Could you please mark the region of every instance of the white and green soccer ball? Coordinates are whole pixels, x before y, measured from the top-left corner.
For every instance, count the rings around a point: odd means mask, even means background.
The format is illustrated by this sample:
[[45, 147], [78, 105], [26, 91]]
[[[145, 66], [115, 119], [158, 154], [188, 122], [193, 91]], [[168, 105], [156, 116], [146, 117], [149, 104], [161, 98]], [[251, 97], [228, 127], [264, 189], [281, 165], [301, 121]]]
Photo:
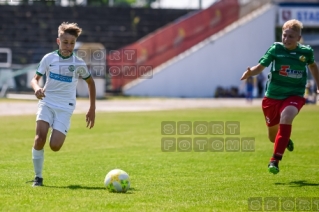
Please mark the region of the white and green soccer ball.
[[130, 187], [130, 182], [129, 175], [124, 171], [120, 169], [114, 169], [107, 173], [107, 174], [105, 178], [104, 183], [107, 189], [111, 192], [120, 192], [124, 193], [128, 191]]

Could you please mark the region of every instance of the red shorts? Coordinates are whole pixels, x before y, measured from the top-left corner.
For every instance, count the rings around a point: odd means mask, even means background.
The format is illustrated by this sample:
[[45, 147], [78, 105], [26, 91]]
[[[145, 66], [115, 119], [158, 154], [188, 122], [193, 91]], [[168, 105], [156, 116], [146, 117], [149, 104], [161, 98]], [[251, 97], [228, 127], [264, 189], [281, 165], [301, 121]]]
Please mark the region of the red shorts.
[[280, 120], [281, 112], [288, 106], [294, 106], [298, 109], [298, 113], [305, 103], [305, 98], [298, 96], [292, 96], [285, 99], [279, 99], [281, 100], [276, 99], [272, 99], [267, 97], [264, 97], [262, 101], [262, 107], [266, 122], [266, 125], [269, 127], [279, 124]]

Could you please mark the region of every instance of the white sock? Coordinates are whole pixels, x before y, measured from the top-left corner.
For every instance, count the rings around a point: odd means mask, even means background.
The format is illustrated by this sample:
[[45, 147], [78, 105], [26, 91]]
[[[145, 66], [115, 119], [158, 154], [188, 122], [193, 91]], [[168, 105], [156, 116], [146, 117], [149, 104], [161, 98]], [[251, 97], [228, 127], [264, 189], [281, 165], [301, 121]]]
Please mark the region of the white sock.
[[40, 150], [35, 150], [33, 147], [32, 149], [32, 156], [34, 168], [35, 176], [38, 177], [42, 178], [42, 173], [44, 157], [44, 149]]

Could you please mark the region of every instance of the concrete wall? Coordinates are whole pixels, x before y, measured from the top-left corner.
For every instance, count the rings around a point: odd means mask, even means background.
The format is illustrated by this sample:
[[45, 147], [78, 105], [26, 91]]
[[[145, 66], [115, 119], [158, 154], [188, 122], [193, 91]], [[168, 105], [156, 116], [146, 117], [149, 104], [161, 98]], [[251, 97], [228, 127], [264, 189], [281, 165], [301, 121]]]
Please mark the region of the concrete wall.
[[275, 40], [275, 30], [276, 6], [271, 5], [267, 5], [262, 8], [243, 18], [220, 33], [204, 41], [191, 49], [159, 67], [154, 70], [153, 79], [136, 80], [124, 87], [123, 93], [127, 95], [163, 97], [213, 97], [217, 86], [227, 87], [234, 86], [239, 87], [243, 82], [239, 81], [241, 76], [248, 66], [252, 66], [257, 64], [260, 58], [272, 44]]

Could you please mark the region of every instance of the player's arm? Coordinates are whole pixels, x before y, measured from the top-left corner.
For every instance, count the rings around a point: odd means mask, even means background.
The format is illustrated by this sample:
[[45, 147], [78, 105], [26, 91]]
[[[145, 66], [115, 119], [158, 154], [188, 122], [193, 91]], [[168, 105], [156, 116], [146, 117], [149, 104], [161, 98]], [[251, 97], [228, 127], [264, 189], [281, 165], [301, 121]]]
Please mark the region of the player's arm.
[[317, 87], [317, 93], [319, 93], [319, 70], [317, 65], [315, 61], [314, 63], [308, 65], [309, 70], [311, 73], [316, 83]]
[[40, 62], [35, 75], [34, 76], [31, 81], [31, 86], [33, 89], [35, 93], [35, 96], [39, 99], [41, 99], [46, 96], [44, 95], [45, 89], [40, 87], [39, 85], [39, 81], [41, 78], [46, 72], [49, 66], [48, 65], [48, 57], [49, 56], [45, 55]]
[[244, 80], [248, 78], [249, 77], [254, 76], [259, 74], [267, 67], [276, 59], [276, 49], [277, 43], [274, 43], [267, 51], [259, 61], [257, 65], [250, 68], [249, 66], [246, 71], [243, 74], [241, 78], [241, 80]]
[[33, 89], [35, 93], [34, 92], [35, 96], [39, 99], [42, 99], [44, 96], [45, 98], [45, 96], [43, 88], [42, 89], [39, 85], [39, 81], [41, 77], [41, 75], [35, 74], [31, 81], [31, 86]]
[[257, 65], [250, 68], [249, 66], [246, 71], [243, 74], [241, 78], [241, 80], [244, 80], [251, 76], [253, 76], [257, 75], [262, 72], [265, 68], [266, 67], [258, 63]]
[[89, 93], [90, 106], [89, 110], [86, 115], [87, 128], [88, 126], [91, 129], [94, 125], [95, 121], [95, 117], [96, 101], [96, 90], [95, 83], [92, 76], [84, 80], [87, 82]]

